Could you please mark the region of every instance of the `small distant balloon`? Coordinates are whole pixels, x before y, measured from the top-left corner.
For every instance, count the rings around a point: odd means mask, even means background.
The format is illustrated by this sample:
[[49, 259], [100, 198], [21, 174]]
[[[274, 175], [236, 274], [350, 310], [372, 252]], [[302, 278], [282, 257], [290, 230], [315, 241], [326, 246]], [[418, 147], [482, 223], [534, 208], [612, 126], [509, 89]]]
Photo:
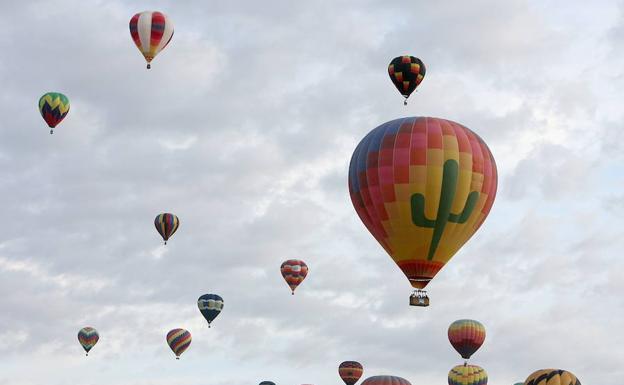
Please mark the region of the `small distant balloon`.
[[174, 30], [172, 21], [163, 13], [156, 11], [145, 11], [136, 14], [132, 17], [129, 23], [130, 33], [133, 40], [139, 50], [143, 55], [147, 63], [147, 69], [151, 69], [151, 62], [156, 56], [160, 52], [168, 45], [172, 38]]
[[68, 98], [64, 94], [55, 92], [48, 92], [39, 98], [39, 110], [43, 118], [50, 128], [50, 134], [53, 134], [53, 130], [65, 117], [69, 113], [70, 105]]
[[534, 372], [525, 380], [524, 385], [581, 385], [581, 382], [577, 379], [575, 375], [565, 370], [557, 369], [543, 369]]
[[448, 375], [448, 385], [487, 385], [488, 381], [488, 376], [486, 371], [482, 368], [478, 366], [474, 365], [458, 365], [451, 369]]
[[281, 273], [284, 279], [291, 289], [293, 296], [295, 290], [301, 283], [306, 277], [308, 273], [308, 267], [305, 262], [295, 259], [291, 259], [282, 263], [281, 268]]
[[169, 346], [174, 353], [177, 360], [179, 357], [189, 346], [192, 340], [190, 332], [184, 329], [179, 328], [171, 330], [167, 333], [166, 340]]
[[405, 379], [397, 376], [382, 375], [380, 376], [376, 376], [370, 377], [365, 380], [360, 385], [411, 385], [411, 383]]
[[363, 366], [359, 362], [353, 361], [343, 361], [339, 366], [338, 371], [341, 378], [345, 383], [347, 385], [354, 385], [361, 377], [363, 373]]
[[79, 342], [85, 351], [87, 357], [89, 352], [96, 344], [99, 340], [99, 335], [96, 329], [91, 327], [83, 327], [78, 333], [78, 338]]
[[273, 382], [269, 381], [264, 381], [259, 384], [260, 385], [277, 385]]
[[223, 298], [218, 295], [214, 294], [204, 294], [198, 298], [198, 307], [201, 313], [204, 317], [208, 323], [210, 327], [212, 321], [219, 315], [222, 310], [224, 305]]
[[154, 221], [155, 226], [158, 232], [162, 237], [166, 246], [168, 239], [177, 231], [179, 226], [180, 222], [177, 216], [173, 214], [169, 213], [164, 213], [157, 215]]
[[479, 321], [468, 319], [462, 319], [453, 322], [448, 329], [448, 339], [457, 352], [466, 360], [470, 358], [481, 346], [485, 340], [486, 334], [485, 327]]
[[407, 55], [394, 58], [390, 63], [388, 67], [388, 73], [392, 82], [405, 99], [403, 104], [407, 105], [407, 100], [411, 94], [418, 86], [422, 81], [426, 72], [425, 64], [418, 58]]

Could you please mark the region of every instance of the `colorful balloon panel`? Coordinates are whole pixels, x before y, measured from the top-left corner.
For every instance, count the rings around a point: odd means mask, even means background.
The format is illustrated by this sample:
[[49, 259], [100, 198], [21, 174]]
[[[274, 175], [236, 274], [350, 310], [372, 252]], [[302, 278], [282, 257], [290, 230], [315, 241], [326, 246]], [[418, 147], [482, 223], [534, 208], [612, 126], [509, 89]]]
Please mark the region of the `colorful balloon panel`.
[[400, 93], [407, 99], [410, 95], [418, 86], [424, 78], [426, 71], [424, 63], [418, 58], [407, 55], [394, 58], [390, 63], [388, 67], [388, 73], [392, 82]]
[[[55, 128], [65, 117], [68, 113], [70, 108], [70, 104], [68, 99], [63, 93], [49, 92], [39, 98], [39, 110], [43, 118], [51, 129]], [[49, 132], [52, 133], [53, 129]]]
[[172, 330], [167, 333], [166, 340], [169, 346], [176, 356], [177, 360], [179, 357], [189, 346], [192, 340], [190, 332], [184, 329], [177, 328]]
[[155, 226], [158, 232], [162, 237], [166, 245], [169, 238], [176, 232], [178, 228], [180, 223], [178, 218], [176, 215], [169, 213], [163, 213], [158, 215], [157, 215], [154, 221]]
[[363, 366], [359, 362], [353, 361], [343, 361], [339, 366], [339, 374], [341, 378], [345, 383], [347, 385], [354, 385], [361, 377], [363, 373]]
[[428, 117], [409, 117], [390, 121], [377, 127], [362, 139], [352, 155], [349, 171], [349, 188], [352, 202], [358, 215], [366, 227], [402, 270], [414, 288], [422, 290], [479, 228], [489, 213], [495, 198], [497, 185], [497, 173], [495, 161], [485, 142], [476, 134], [460, 124], [447, 120]]
[[291, 289], [293, 296], [295, 290], [301, 283], [306, 277], [308, 273], [308, 267], [303, 261], [295, 259], [291, 259], [282, 263], [280, 270], [282, 275], [284, 279]]
[[480, 348], [484, 341], [486, 336], [485, 326], [478, 321], [467, 319], [461, 319], [453, 322], [448, 329], [448, 338], [451, 344], [455, 349], [464, 359], [468, 359]]
[[411, 383], [405, 379], [400, 377], [394, 376], [383, 375], [381, 376], [375, 376], [367, 378], [361, 385], [411, 385]]
[[576, 377], [575, 375], [567, 371], [558, 369], [543, 369], [537, 371], [533, 373], [525, 380], [524, 385], [581, 385], [580, 381]]
[[201, 313], [207, 321], [210, 327], [211, 322], [219, 315], [222, 310], [224, 305], [223, 298], [218, 295], [214, 294], [204, 294], [198, 298], [197, 304], [199, 309]]
[[87, 356], [89, 352], [95, 345], [99, 340], [99, 335], [96, 329], [91, 327], [85, 327], [79, 330], [77, 337]]
[[478, 366], [474, 365], [458, 365], [451, 369], [448, 375], [448, 385], [487, 385], [488, 379], [487, 372], [482, 368]]
[[174, 31], [173, 24], [169, 18], [163, 13], [156, 11], [145, 11], [136, 14], [132, 17], [129, 23], [130, 34], [135, 44], [147, 61], [147, 68], [150, 69], [150, 64], [154, 57], [168, 45], [172, 38]]

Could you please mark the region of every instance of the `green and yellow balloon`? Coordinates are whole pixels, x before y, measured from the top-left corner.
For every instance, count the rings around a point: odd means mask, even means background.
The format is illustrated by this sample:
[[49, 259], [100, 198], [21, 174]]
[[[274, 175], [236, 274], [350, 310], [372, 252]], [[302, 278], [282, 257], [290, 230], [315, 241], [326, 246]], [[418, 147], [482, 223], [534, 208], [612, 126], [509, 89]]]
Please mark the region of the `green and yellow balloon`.
[[53, 134], [53, 130], [65, 117], [69, 113], [70, 104], [69, 99], [64, 94], [55, 92], [48, 92], [39, 99], [39, 110], [43, 118], [50, 128], [50, 134]]

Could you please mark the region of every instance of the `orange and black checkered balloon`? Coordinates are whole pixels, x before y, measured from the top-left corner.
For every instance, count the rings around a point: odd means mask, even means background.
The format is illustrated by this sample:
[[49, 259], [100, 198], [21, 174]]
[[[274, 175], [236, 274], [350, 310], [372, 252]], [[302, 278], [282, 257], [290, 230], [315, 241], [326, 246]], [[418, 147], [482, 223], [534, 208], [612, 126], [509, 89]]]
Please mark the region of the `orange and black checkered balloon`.
[[406, 100], [410, 95], [418, 86], [422, 81], [426, 72], [425, 64], [418, 58], [406, 55], [397, 57], [392, 60], [388, 67], [388, 73], [393, 83]]

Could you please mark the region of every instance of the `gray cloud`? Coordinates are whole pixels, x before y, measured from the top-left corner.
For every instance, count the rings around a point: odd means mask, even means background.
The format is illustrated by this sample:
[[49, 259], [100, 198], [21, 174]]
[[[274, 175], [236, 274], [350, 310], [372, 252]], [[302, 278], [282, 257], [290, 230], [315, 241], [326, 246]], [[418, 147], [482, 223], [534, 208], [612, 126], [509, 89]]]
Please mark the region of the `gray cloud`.
[[[608, 58], [600, 53], [616, 43], [621, 21], [597, 22], [610, 8], [570, 5], [568, 12], [522, 1], [418, 4], [412, 2], [360, 1], [208, 3], [200, 2], [33, 2], [0, 5], [0, 19], [5, 29], [0, 41], [1, 116], [0, 185], [6, 224], [0, 237], [0, 340], [0, 384], [166, 384], [247, 384], [269, 379], [282, 384], [339, 382], [336, 365], [347, 358], [363, 362], [366, 376], [391, 372], [415, 383], [444, 383], [449, 368], [463, 362], [447, 342], [446, 327], [456, 318], [473, 317], [485, 322], [489, 337], [473, 360], [488, 370], [492, 383], [517, 383], [538, 367], [561, 366], [575, 372], [584, 383], [612, 384], [621, 377], [622, 343], [614, 321], [622, 317], [620, 245], [622, 237], [619, 126], [621, 91], [614, 77], [617, 52]], [[357, 218], [348, 196], [346, 176], [350, 155], [362, 135], [384, 121], [407, 115], [434, 115], [457, 121], [477, 131], [490, 145], [499, 165], [500, 191], [489, 220], [429, 287], [433, 305], [426, 310], [407, 307], [410, 285]], [[127, 32], [128, 19], [134, 12], [152, 8], [169, 13], [177, 29], [171, 44], [147, 71]], [[384, 73], [391, 57], [410, 52], [424, 58], [428, 75], [406, 109]], [[65, 92], [73, 103], [68, 117], [51, 137], [36, 110], [38, 96], [51, 89]], [[281, 261], [294, 256], [308, 261], [311, 274], [292, 297], [278, 272]], [[196, 297], [209, 291], [225, 298], [225, 308], [210, 330], [196, 308]], [[166, 331], [181, 326], [193, 332], [193, 344], [177, 363], [163, 340]], [[162, 210], [178, 214], [182, 226], [165, 248], [151, 222]], [[86, 360], [75, 338], [79, 327], [94, 325], [103, 337]], [[571, 14], [586, 21], [583, 29]]]

